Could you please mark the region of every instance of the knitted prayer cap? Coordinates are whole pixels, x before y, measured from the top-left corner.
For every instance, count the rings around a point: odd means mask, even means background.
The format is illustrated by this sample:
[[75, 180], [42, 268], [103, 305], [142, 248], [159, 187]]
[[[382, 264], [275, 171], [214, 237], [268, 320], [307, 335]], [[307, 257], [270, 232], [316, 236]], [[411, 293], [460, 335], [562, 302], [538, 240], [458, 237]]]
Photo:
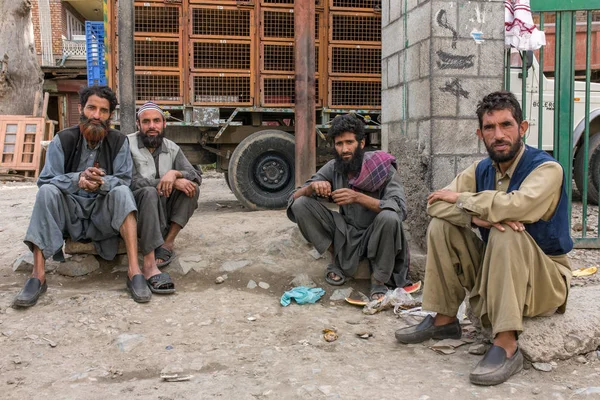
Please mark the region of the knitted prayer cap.
[[155, 110], [159, 112], [163, 117], [164, 120], [165, 116], [164, 112], [160, 106], [155, 103], [151, 102], [147, 102], [138, 109], [137, 116], [139, 120], [141, 114], [145, 111], [150, 110]]

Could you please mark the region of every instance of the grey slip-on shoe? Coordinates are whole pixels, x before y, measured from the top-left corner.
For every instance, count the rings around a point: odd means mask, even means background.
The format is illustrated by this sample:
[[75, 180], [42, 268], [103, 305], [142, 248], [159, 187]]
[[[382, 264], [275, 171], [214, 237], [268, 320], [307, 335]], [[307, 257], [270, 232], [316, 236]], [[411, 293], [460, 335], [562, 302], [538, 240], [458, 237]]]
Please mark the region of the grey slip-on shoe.
[[459, 321], [457, 320], [449, 324], [438, 326], [434, 326], [434, 316], [428, 315], [422, 322], [416, 325], [400, 329], [395, 332], [395, 336], [398, 342], [405, 344], [413, 344], [422, 342], [433, 338], [440, 340], [449, 338], [454, 339], [461, 339], [462, 331]]
[[477, 385], [487, 386], [496, 385], [504, 382], [523, 368], [523, 355], [518, 347], [512, 357], [508, 358], [505, 350], [501, 347], [493, 345], [486, 353], [482, 360], [478, 364], [470, 375], [470, 382]]

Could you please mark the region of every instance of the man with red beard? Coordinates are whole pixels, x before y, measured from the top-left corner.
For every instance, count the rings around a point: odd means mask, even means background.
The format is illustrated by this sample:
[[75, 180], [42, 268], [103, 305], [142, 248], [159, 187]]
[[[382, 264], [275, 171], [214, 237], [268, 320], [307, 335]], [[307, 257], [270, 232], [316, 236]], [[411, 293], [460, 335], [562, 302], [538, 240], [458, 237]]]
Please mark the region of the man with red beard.
[[45, 260], [51, 256], [62, 257], [62, 247], [66, 236], [75, 241], [92, 241], [101, 257], [110, 261], [117, 254], [119, 233], [123, 238], [126, 245], [129, 262], [127, 285], [135, 301], [146, 302], [150, 300], [151, 295], [137, 261], [137, 248], [136, 205], [129, 187], [132, 174], [132, 162], [127, 138], [118, 131], [109, 128], [110, 117], [117, 104], [117, 99], [111, 89], [105, 86], [91, 86], [80, 90], [80, 124], [63, 130], [55, 136], [48, 147], [45, 164], [37, 182], [39, 187], [30, 223], [24, 241], [33, 253], [34, 263], [32, 275], [14, 301], [15, 306], [27, 307], [35, 305], [40, 295], [46, 291]]
[[174, 257], [174, 242], [180, 230], [184, 228], [198, 206], [199, 187], [201, 179], [178, 146], [172, 141], [165, 138], [166, 120], [162, 109], [156, 104], [149, 102], [140, 107], [137, 114], [138, 132], [128, 135], [134, 164], [133, 182], [131, 186], [138, 208], [138, 234], [141, 251], [144, 257], [144, 265], [143, 270], [150, 290], [155, 293], [168, 294], [176, 290], [169, 274], [160, 272], [157, 268], [168, 265]]
[[[334, 142], [336, 158], [326, 164], [290, 197], [287, 212], [289, 219], [297, 223], [301, 233], [321, 254], [327, 251], [331, 254], [331, 262], [326, 269], [325, 280], [332, 285], [343, 285], [347, 279], [356, 273], [360, 259], [367, 258], [372, 272], [370, 296], [371, 300], [379, 300], [385, 295], [389, 287], [405, 287], [411, 284], [408, 278], [408, 246], [401, 222], [406, 218], [404, 190], [400, 182], [394, 157], [382, 151], [364, 152], [365, 136], [363, 123], [351, 113], [335, 117], [327, 136]], [[332, 211], [318, 201], [319, 197], [336, 203], [339, 207], [339, 212]]]
[[[437, 314], [425, 318], [420, 324], [398, 330], [395, 336], [400, 343], [419, 343], [430, 339], [461, 338], [461, 328], [456, 315], [467, 289], [471, 308], [483, 325], [492, 329], [494, 343], [470, 375], [470, 382], [480, 385], [495, 385], [503, 382], [523, 368], [523, 356], [518, 347], [518, 334], [523, 331], [522, 317], [531, 317], [565, 311], [571, 272], [567, 255], [573, 246], [568, 218], [568, 200], [565, 188], [565, 178], [561, 165], [545, 152], [524, 144], [523, 140], [528, 128], [528, 122], [523, 120], [521, 108], [514, 95], [508, 92], [495, 92], [485, 96], [476, 109], [480, 125], [476, 134], [486, 147], [489, 157], [472, 165], [458, 175], [446, 188], [434, 192], [428, 196], [428, 213], [433, 218], [429, 226], [423, 309]], [[481, 239], [471, 229], [479, 228]]]

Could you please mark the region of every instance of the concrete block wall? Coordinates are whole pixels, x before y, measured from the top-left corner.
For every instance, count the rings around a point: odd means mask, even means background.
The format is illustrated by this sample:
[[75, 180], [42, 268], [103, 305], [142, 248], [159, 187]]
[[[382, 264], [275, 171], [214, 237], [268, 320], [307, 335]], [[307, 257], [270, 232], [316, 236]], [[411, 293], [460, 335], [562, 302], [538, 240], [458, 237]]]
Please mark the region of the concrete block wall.
[[476, 104], [486, 93], [502, 89], [504, 45], [504, 6], [502, 0], [464, 1], [420, 0], [382, 0], [382, 146], [398, 158], [407, 195], [409, 210], [409, 226], [413, 237], [419, 244], [424, 245], [425, 231], [428, 221], [426, 214], [426, 196], [431, 191], [443, 187], [472, 162], [485, 156], [485, 149], [479, 142], [475, 134], [478, 124], [475, 112]]

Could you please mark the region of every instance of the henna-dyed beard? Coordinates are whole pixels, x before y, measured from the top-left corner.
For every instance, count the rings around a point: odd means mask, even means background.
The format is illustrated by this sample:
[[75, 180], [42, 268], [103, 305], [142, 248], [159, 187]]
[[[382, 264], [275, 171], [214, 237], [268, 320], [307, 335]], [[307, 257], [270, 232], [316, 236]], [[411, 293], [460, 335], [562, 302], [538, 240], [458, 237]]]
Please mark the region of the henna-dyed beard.
[[109, 120], [103, 121], [96, 119], [91, 118], [87, 118], [82, 112], [80, 116], [80, 121], [79, 125], [80, 131], [88, 143], [93, 147], [103, 139], [106, 135], [108, 131], [109, 124]]

